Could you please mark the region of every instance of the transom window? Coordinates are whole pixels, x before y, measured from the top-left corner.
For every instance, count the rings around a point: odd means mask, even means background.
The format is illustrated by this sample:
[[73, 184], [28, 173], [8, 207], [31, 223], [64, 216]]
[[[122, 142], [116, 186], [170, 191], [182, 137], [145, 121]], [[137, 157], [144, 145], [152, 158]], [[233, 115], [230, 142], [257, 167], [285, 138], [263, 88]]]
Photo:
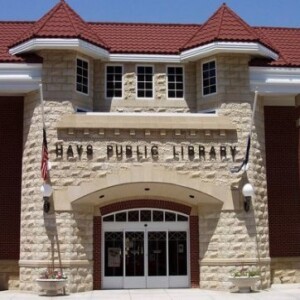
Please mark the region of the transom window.
[[153, 98], [153, 67], [149, 66], [138, 66], [137, 69], [137, 94], [138, 98]]
[[76, 91], [86, 94], [88, 94], [88, 62], [85, 60], [84, 60], [77, 58], [77, 66], [76, 87]]
[[203, 95], [207, 95], [211, 94], [216, 93], [216, 62], [214, 61], [209, 61], [211, 62], [203, 63], [202, 68], [202, 79]]
[[106, 97], [109, 98], [115, 97], [120, 98], [122, 97], [122, 82], [123, 70], [122, 66], [107, 66], [106, 69]]
[[188, 216], [170, 211], [166, 211], [153, 209], [154, 210], [148, 209], [143, 209], [139, 210], [133, 210], [117, 212], [116, 213], [107, 215], [103, 217], [103, 222], [177, 222], [184, 222], [188, 221]]
[[183, 68], [181, 67], [169, 67], [167, 68], [168, 86], [168, 98], [183, 98], [184, 93], [183, 74]]

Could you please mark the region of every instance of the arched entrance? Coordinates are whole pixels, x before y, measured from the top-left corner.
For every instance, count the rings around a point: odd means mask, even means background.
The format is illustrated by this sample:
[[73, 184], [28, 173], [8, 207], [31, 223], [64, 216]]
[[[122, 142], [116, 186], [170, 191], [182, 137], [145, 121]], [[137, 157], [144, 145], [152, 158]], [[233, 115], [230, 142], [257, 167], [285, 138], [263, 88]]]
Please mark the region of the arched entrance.
[[190, 287], [189, 248], [189, 216], [169, 210], [142, 208], [138, 209], [125, 210], [103, 216], [102, 221], [102, 269], [103, 279], [102, 277], [103, 288], [159, 288]]
[[[127, 169], [120, 169], [117, 174], [113, 172], [83, 183], [78, 186], [69, 186], [65, 189], [55, 190], [53, 198], [55, 211], [87, 211], [94, 214], [93, 239], [93, 289], [100, 289], [105, 286], [104, 270], [105, 256], [105, 235], [103, 229], [106, 225], [102, 222], [104, 217], [125, 211], [127, 215], [125, 225], [121, 221], [115, 222], [117, 227], [114, 232], [122, 232], [121, 262], [123, 263], [122, 274], [126, 274], [125, 263], [125, 240], [131, 237], [126, 232], [143, 232], [144, 270], [144, 277], [149, 276], [149, 263], [145, 253], [149, 244], [149, 239], [153, 237], [148, 235], [149, 225], [153, 227], [152, 232], [156, 232], [157, 221], [147, 225], [146, 231], [140, 218], [138, 222], [128, 221], [129, 211], [138, 209], [140, 216], [142, 210], [146, 209], [167, 211], [188, 216], [187, 227], [170, 228], [162, 222], [158, 228], [163, 228], [166, 246], [169, 242], [169, 232], [178, 231], [186, 231], [187, 263], [187, 284], [178, 283], [177, 287], [182, 286], [199, 287], [199, 232], [198, 215], [200, 206], [213, 206], [225, 209], [232, 209], [235, 195], [229, 186], [218, 186], [212, 183], [202, 183], [198, 177], [192, 177], [182, 173], [175, 173], [168, 169], [148, 164], [142, 167], [134, 166]], [[175, 286], [169, 278], [165, 286]], [[128, 286], [118, 283], [118, 287]], [[143, 286], [149, 287], [151, 283], [147, 283]], [[165, 275], [170, 277], [170, 272]], [[147, 281], [147, 277], [141, 280]], [[166, 264], [170, 262], [166, 259]]]

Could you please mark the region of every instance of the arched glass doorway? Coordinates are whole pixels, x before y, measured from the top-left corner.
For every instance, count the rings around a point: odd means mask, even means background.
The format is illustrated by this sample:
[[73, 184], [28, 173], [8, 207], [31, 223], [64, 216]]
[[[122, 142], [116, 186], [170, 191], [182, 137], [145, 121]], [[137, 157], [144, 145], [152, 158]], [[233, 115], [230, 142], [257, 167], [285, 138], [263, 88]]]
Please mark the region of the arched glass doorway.
[[102, 235], [102, 288], [158, 288], [189, 287], [190, 283], [189, 276], [190, 272], [189, 267], [189, 216], [184, 214], [168, 210], [154, 209], [130, 209], [132, 210], [120, 211], [103, 216]]

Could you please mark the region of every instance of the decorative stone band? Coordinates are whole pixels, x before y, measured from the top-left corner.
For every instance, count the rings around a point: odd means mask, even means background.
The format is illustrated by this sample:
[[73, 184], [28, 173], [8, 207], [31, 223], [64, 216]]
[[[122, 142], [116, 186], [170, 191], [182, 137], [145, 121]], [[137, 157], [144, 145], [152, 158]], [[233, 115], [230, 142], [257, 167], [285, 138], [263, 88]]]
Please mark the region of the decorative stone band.
[[263, 258], [259, 259], [255, 258], [250, 258], [238, 259], [234, 258], [232, 259], [205, 259], [199, 260], [200, 267], [203, 266], [235, 266], [254, 265], [261, 264], [266, 265], [270, 264], [271, 260], [270, 258]]
[[226, 130], [236, 130], [235, 126], [230, 119], [224, 116], [190, 113], [171, 114], [165, 113], [155, 114], [157, 113], [87, 113], [83, 114], [75, 114], [63, 116], [57, 125], [57, 129], [71, 129], [75, 130], [90, 129], [100, 129], [99, 134], [103, 135], [105, 129], [123, 129], [139, 130], [141, 129], [154, 130], [222, 130], [222, 132]]
[[[52, 262], [48, 260], [21, 260], [19, 261], [19, 265], [20, 267], [33, 268], [45, 268], [52, 264]], [[65, 268], [88, 267], [93, 266], [93, 261], [91, 260], [62, 260], [61, 263], [62, 267]], [[54, 262], [54, 267], [58, 268], [60, 265], [58, 261]]]

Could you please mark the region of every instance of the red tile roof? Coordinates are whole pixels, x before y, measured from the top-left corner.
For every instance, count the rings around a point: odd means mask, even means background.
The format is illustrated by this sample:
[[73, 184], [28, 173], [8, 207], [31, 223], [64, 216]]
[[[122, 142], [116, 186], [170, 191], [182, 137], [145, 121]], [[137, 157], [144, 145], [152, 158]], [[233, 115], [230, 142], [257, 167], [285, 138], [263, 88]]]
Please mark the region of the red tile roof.
[[274, 66], [300, 67], [300, 29], [294, 28], [262, 27], [257, 27], [253, 29], [255, 29], [258, 33], [267, 37], [272, 44], [276, 45], [277, 50], [279, 54], [279, 58], [275, 61], [271, 61], [267, 62], [267, 65]]
[[188, 40], [199, 28], [199, 25], [157, 24], [135, 24], [113, 23], [92, 23], [90, 25], [93, 31], [95, 31], [110, 47], [110, 53], [134, 53], [139, 54], [143, 53], [154, 54], [179, 54], [179, 50]]
[[33, 22], [0, 22], [0, 61], [3, 62], [22, 62], [24, 61], [24, 57], [13, 56], [9, 54], [9, 45], [14, 41], [27, 30], [32, 26]]
[[262, 38], [258, 33], [245, 22], [236, 14], [225, 4], [223, 4], [201, 27], [191, 38], [183, 47], [182, 50], [185, 50], [197, 47], [211, 42], [218, 41], [225, 41], [248, 42], [259, 42], [271, 48], [267, 41]]
[[0, 62], [17, 62], [28, 61], [28, 56], [11, 56], [8, 52], [9, 47], [18, 45], [33, 38], [79, 38], [99, 47], [106, 49], [111, 53], [154, 54], [178, 54], [182, 51], [215, 41], [259, 42], [280, 55], [277, 61], [254, 60], [251, 64], [281, 66], [300, 66], [300, 29], [260, 27], [251, 27], [224, 4], [202, 25], [163, 24], [111, 23], [87, 23], [62, 0], [61, 1], [39, 20], [35, 22], [0, 22]]
[[36, 22], [17, 40], [10, 46], [13, 47], [24, 42], [33, 38], [79, 38], [89, 42], [105, 49], [109, 48], [103, 41], [89, 26], [68, 4], [61, 0], [56, 6], [52, 8], [49, 12]]

